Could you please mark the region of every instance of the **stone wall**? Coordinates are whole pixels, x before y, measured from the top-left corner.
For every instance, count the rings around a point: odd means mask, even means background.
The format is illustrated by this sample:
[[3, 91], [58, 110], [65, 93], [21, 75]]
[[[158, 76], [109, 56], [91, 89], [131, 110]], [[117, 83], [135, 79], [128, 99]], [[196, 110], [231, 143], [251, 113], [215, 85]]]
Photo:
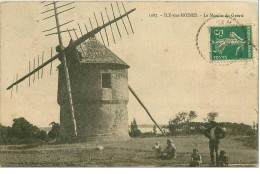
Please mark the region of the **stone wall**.
[[[87, 139], [111, 138], [115, 139], [128, 138], [128, 113], [127, 109], [128, 99], [128, 70], [123, 66], [115, 64], [83, 64], [79, 65], [75, 64], [69, 67], [70, 76], [75, 113], [77, 125], [77, 130], [78, 134], [81, 139]], [[61, 133], [61, 137], [65, 138], [71, 136], [71, 131], [73, 134], [72, 120], [70, 116], [70, 112], [68, 103], [66, 86], [65, 81], [63, 67], [60, 65], [59, 70], [58, 99], [58, 102], [60, 106]], [[103, 73], [111, 73], [111, 88], [102, 88], [101, 75]]]

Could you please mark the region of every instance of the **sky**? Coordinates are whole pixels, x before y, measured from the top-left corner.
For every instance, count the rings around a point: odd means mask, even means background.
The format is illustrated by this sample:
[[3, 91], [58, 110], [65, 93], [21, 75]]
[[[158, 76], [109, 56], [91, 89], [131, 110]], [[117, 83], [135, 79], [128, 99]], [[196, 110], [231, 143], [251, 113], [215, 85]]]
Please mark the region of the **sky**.
[[[123, 25], [119, 22], [122, 39], [118, 36], [115, 25], [113, 29], [116, 39], [116, 44], [112, 44], [112, 34], [108, 33], [110, 44], [109, 49], [130, 65], [129, 74], [129, 83], [144, 103], [156, 121], [160, 124], [166, 124], [179, 112], [188, 112], [192, 110], [197, 112], [198, 117], [195, 121], [202, 121], [209, 112], [218, 112], [219, 116], [216, 121], [226, 121], [251, 124], [258, 119], [258, 51], [254, 47], [253, 52], [254, 59], [250, 61], [236, 61], [229, 63], [212, 63], [208, 60], [209, 56], [209, 38], [208, 27], [217, 25], [222, 19], [213, 19], [202, 26], [207, 19], [203, 14], [216, 13], [226, 13], [243, 14], [243, 17], [231, 22], [252, 26], [252, 37], [254, 45], [258, 48], [258, 35], [257, 4], [250, 2], [236, 2], [236, 6], [231, 2], [220, 3], [214, 2], [125, 2], [127, 10], [136, 8], [135, 12], [130, 15], [134, 33], [127, 35]], [[18, 85], [18, 94], [15, 87], [11, 98], [10, 91], [5, 90], [12, 82], [17, 73], [20, 77], [28, 72], [29, 60], [33, 66], [33, 60], [44, 51], [44, 60], [50, 59], [50, 48], [58, 46], [58, 40], [56, 35], [46, 37], [42, 31], [55, 26], [54, 19], [42, 21], [46, 15], [39, 14], [46, 10], [40, 2], [3, 2], [1, 8], [1, 109], [0, 122], [4, 125], [11, 125], [14, 118], [24, 117], [33, 124], [42, 127], [47, 127], [51, 121], [59, 122], [59, 106], [57, 102], [57, 88], [58, 74], [56, 67], [60, 64], [59, 59], [53, 62], [52, 74], [50, 76], [50, 66], [45, 66], [42, 80], [37, 78], [37, 73], [35, 82], [29, 87], [27, 79]], [[112, 18], [110, 2], [77, 2], [73, 4], [76, 8], [59, 16], [62, 23], [72, 20], [75, 21], [66, 27], [77, 27], [79, 22], [84, 33], [85, 31], [83, 26], [85, 22], [90, 29], [89, 16], [95, 26], [93, 11], [97, 14], [100, 23], [100, 11], [104, 12], [104, 7], [108, 9], [110, 18]], [[129, 99], [128, 110], [129, 122], [136, 118], [138, 124], [153, 124], [143, 109], [129, 92]], [[163, 17], [151, 18], [148, 14], [181, 13], [191, 13], [198, 13], [200, 17], [188, 18]], [[196, 36], [201, 25], [202, 27], [198, 37], [199, 45], [204, 57], [199, 54], [196, 45]], [[68, 45], [69, 37], [65, 32], [63, 36], [64, 45]], [[129, 32], [131, 28], [125, 19]], [[116, 5], [114, 2], [114, 8], [117, 15]], [[96, 39], [101, 40], [98, 34]]]

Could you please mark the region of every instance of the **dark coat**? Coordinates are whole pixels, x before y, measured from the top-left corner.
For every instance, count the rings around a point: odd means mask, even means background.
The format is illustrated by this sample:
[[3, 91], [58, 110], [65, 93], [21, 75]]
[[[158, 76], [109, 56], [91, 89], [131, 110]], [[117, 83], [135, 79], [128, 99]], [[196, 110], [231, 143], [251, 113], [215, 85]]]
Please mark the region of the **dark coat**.
[[[225, 137], [226, 136], [226, 132], [223, 131], [221, 127], [217, 126], [216, 125], [215, 134], [216, 139], [218, 142], [220, 138], [221, 139]], [[206, 129], [204, 133], [204, 135], [208, 138], [210, 138], [210, 133], [211, 127], [207, 129]]]

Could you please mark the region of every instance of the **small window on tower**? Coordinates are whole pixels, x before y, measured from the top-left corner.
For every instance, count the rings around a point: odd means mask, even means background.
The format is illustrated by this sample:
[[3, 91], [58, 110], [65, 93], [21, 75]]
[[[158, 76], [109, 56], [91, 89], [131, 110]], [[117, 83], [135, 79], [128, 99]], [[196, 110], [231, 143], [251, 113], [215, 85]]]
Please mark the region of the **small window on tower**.
[[101, 78], [102, 76], [102, 88], [111, 88], [111, 74], [109, 73], [102, 73]]

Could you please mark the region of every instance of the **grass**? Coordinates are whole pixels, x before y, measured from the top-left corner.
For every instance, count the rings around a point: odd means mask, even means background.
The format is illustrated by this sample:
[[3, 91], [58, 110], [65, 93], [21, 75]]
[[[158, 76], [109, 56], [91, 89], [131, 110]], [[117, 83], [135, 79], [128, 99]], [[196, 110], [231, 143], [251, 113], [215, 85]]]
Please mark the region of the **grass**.
[[[159, 141], [164, 148], [166, 145], [166, 139], [162, 137], [146, 138], [137, 138], [126, 141], [95, 142], [68, 144], [45, 145], [29, 148], [25, 148], [22, 146], [0, 146], [0, 163], [2, 167], [31, 166], [39, 166], [43, 167], [52, 166], [58, 166], [63, 167], [67, 166], [76, 167], [86, 166], [91, 167], [157, 167], [167, 166], [170, 167], [183, 166], [187, 166], [192, 149], [197, 148], [202, 156], [203, 162], [202, 166], [208, 166], [209, 160], [208, 140], [202, 136], [190, 136], [188, 137], [171, 137], [173, 140], [177, 148], [177, 158], [173, 160], [163, 160], [155, 159], [152, 147], [156, 141]], [[231, 164], [240, 164], [237, 166], [247, 166], [247, 163], [255, 167], [258, 162], [258, 151], [243, 145], [243, 142], [239, 141], [231, 137], [227, 137], [221, 141], [220, 149], [225, 149], [230, 160], [229, 160]], [[102, 145], [105, 149], [101, 151], [94, 150], [97, 145]]]
[[244, 145], [250, 148], [257, 150], [258, 148], [258, 134], [254, 134], [256, 135], [249, 136], [245, 136], [237, 137], [236, 140], [239, 141], [243, 142], [243, 146]]

